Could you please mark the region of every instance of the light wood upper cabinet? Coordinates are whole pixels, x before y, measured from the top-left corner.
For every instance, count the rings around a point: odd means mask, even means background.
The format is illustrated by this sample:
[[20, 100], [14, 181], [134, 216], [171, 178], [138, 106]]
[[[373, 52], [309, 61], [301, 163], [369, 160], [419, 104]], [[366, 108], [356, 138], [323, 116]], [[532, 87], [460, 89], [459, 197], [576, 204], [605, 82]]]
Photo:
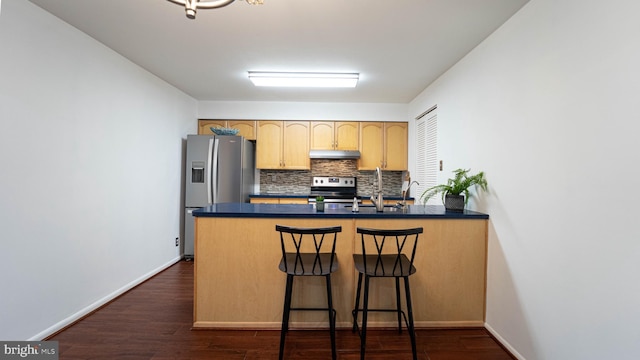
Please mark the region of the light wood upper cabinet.
[[283, 168], [288, 169], [299, 169], [301, 170], [310, 169], [309, 148], [309, 129], [310, 123], [307, 121], [284, 121], [283, 152]]
[[408, 123], [404, 122], [360, 122], [360, 144], [359, 149], [361, 153], [361, 157], [358, 161], [358, 170], [374, 170], [377, 166], [384, 170], [403, 171], [407, 169], [408, 155]]
[[310, 150], [358, 150], [358, 141], [359, 127], [358, 122], [343, 122], [322, 121], [318, 122], [311, 122], [311, 131]]
[[211, 135], [215, 134], [209, 129], [212, 127], [227, 127], [227, 120], [211, 120], [202, 119], [198, 120], [198, 135]]
[[385, 162], [384, 166], [384, 170], [402, 171], [407, 170], [408, 166], [408, 123], [404, 122], [386, 122], [384, 126]]
[[244, 137], [248, 140], [257, 140], [257, 128], [255, 120], [227, 120], [227, 124], [229, 128], [235, 128], [239, 129], [238, 135]]
[[383, 167], [384, 157], [383, 158], [384, 138], [384, 126], [382, 122], [360, 122], [360, 142], [359, 149], [361, 153], [361, 157], [358, 161], [358, 170], [373, 170], [377, 167]]
[[198, 122], [198, 135], [210, 135], [214, 133], [209, 129], [212, 127], [217, 127], [234, 128], [239, 129], [238, 135], [244, 137], [248, 140], [256, 140], [256, 120], [223, 120], [217, 119], [213, 120], [201, 119]]
[[256, 166], [260, 169], [278, 169], [282, 168], [283, 121], [259, 121], [258, 123], [256, 147]]
[[311, 132], [310, 149], [315, 150], [332, 150], [334, 147], [334, 123], [327, 121], [325, 122], [311, 122], [310, 124]]
[[310, 169], [309, 150], [309, 127], [310, 125], [308, 121], [258, 121], [256, 148], [256, 166], [260, 169]]

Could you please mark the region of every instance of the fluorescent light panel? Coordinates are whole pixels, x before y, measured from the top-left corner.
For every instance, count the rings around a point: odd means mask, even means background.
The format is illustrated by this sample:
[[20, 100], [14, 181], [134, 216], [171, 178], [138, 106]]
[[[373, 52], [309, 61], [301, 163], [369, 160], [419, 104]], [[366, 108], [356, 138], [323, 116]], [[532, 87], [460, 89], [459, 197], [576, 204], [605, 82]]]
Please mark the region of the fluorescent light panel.
[[290, 72], [254, 72], [250, 71], [248, 76], [255, 86], [290, 87], [355, 87], [359, 78], [359, 73], [312, 73]]

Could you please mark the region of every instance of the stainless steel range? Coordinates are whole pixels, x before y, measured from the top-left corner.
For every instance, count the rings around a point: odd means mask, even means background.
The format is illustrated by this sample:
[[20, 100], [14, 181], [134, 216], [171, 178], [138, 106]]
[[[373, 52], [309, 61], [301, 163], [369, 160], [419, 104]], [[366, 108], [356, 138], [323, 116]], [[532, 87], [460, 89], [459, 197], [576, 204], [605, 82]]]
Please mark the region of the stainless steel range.
[[354, 198], [358, 198], [358, 202], [362, 202], [357, 195], [357, 177], [342, 177], [320, 176], [312, 177], [310, 194], [308, 199], [308, 203], [313, 204], [317, 196], [323, 196], [326, 203], [352, 203]]

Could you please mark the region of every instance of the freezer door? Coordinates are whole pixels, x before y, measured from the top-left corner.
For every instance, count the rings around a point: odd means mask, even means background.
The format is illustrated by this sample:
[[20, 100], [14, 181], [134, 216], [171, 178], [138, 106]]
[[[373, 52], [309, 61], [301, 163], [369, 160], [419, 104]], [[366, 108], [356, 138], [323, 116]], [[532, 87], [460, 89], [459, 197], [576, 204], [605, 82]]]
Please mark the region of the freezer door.
[[212, 159], [210, 149], [212, 149], [215, 136], [203, 135], [188, 135], [187, 139], [185, 181], [185, 207], [203, 207], [209, 205], [212, 197], [211, 188], [211, 177]]
[[243, 146], [243, 138], [238, 136], [216, 136], [214, 147], [212, 179], [214, 203], [243, 202], [242, 194], [243, 192], [242, 180]]

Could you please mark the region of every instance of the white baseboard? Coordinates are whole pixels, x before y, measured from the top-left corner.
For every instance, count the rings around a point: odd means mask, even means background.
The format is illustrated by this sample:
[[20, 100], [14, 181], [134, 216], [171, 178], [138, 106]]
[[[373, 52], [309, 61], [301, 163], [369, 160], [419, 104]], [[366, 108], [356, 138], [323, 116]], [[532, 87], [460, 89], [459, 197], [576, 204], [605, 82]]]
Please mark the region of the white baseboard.
[[181, 257], [177, 257], [138, 278], [86, 307], [28, 339], [26, 341], [40, 341], [52, 335], [79, 320], [104, 305], [123, 294], [157, 274], [181, 260]]
[[526, 360], [525, 357], [518, 353], [503, 337], [499, 335], [499, 333], [494, 330], [489, 324], [485, 323], [484, 325], [485, 327], [501, 344], [503, 346], [514, 356], [519, 360]]

